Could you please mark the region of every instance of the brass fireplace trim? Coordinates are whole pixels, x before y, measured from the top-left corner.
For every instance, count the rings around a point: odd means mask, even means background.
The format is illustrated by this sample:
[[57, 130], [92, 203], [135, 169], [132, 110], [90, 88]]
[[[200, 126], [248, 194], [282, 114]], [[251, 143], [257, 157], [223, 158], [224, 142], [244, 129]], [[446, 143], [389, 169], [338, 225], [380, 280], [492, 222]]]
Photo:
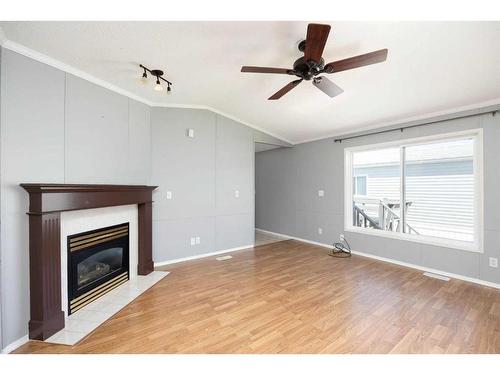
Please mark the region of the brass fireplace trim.
[[80, 236], [75, 237], [70, 240], [69, 249], [71, 252], [76, 251], [90, 247], [105, 242], [123, 237], [129, 235], [129, 229], [128, 225], [120, 227]]
[[70, 304], [70, 314], [74, 313], [85, 306], [89, 304], [100, 297], [119, 286], [128, 281], [129, 275], [128, 271], [116, 276], [116, 277], [88, 292], [71, 301]]

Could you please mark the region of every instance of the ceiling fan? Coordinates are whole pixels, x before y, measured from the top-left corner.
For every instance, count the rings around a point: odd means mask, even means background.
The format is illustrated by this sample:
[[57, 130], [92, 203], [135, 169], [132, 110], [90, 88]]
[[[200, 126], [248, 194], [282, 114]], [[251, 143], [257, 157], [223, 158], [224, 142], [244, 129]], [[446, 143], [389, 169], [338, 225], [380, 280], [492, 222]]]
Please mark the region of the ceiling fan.
[[240, 72], [257, 73], [269, 73], [294, 75], [300, 78], [291, 82], [267, 99], [270, 100], [277, 100], [294, 88], [304, 80], [312, 80], [313, 85], [331, 97], [341, 94], [343, 90], [324, 76], [317, 76], [325, 73], [329, 74], [382, 62], [386, 60], [388, 50], [384, 49], [325, 64], [322, 55], [331, 27], [327, 25], [310, 23], [308, 26], [306, 40], [301, 41], [298, 46], [299, 51], [304, 52], [304, 56], [294, 61], [293, 69], [250, 66], [243, 66]]

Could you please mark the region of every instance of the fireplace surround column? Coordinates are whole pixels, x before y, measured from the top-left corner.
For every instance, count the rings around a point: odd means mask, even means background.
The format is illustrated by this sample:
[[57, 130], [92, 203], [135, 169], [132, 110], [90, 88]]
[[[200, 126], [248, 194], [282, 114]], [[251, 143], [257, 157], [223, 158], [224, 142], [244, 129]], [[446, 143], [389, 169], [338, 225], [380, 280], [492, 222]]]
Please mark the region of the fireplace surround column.
[[29, 243], [30, 275], [30, 308], [29, 335], [30, 339], [45, 340], [64, 327], [64, 314], [62, 310], [61, 293], [61, 263], [60, 212], [67, 211], [135, 204], [138, 204], [138, 275], [146, 275], [153, 271], [152, 248], [152, 192], [157, 186], [133, 185], [86, 185], [64, 184], [20, 184], [29, 194]]
[[34, 339], [44, 340], [64, 327], [64, 313], [61, 307], [61, 278], [60, 259], [61, 255], [60, 244], [60, 212], [41, 214], [29, 214], [30, 285], [30, 302], [31, 318], [29, 322], [29, 338]]

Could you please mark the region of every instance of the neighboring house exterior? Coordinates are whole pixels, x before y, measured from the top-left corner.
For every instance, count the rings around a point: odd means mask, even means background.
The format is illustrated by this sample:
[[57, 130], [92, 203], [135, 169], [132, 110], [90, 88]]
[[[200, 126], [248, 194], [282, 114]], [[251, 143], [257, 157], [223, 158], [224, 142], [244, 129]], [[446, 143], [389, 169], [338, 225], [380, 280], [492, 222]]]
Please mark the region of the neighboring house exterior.
[[[451, 238], [459, 240], [472, 241], [473, 236], [474, 210], [474, 186], [473, 163], [472, 158], [457, 153], [446, 159], [440, 158], [415, 161], [408, 161], [405, 166], [406, 182], [406, 201], [410, 202], [407, 213], [407, 223], [413, 227], [419, 234]], [[366, 198], [386, 199], [399, 202], [400, 196], [400, 166], [399, 161], [384, 163], [377, 163], [373, 161], [362, 164], [355, 164], [353, 172], [353, 184], [354, 200]], [[378, 219], [378, 207], [367, 205], [365, 211]]]

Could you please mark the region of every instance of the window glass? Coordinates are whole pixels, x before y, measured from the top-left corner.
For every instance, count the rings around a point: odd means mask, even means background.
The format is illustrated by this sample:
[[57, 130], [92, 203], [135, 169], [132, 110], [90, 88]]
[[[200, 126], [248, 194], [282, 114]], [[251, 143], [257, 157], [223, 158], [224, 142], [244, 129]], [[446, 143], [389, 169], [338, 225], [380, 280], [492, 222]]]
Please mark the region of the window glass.
[[482, 191], [476, 191], [478, 184], [478, 171], [474, 170], [480, 160], [474, 160], [477, 135], [470, 135], [460, 139], [454, 138], [418, 143], [410, 141], [392, 147], [352, 150], [348, 152], [352, 179], [351, 199], [346, 201], [346, 210], [352, 213], [352, 218], [347, 218], [355, 227], [378, 231], [393, 232], [408, 239], [441, 245], [474, 250], [481, 248], [481, 238], [478, 234], [481, 222], [482, 207], [478, 207], [478, 195]]
[[401, 223], [400, 202], [400, 175], [401, 171], [400, 162], [400, 148], [386, 148], [384, 149], [354, 152], [352, 156], [353, 174], [353, 226], [368, 228], [387, 231], [399, 231], [399, 227]]
[[474, 181], [473, 158], [473, 139], [464, 139], [405, 147], [405, 185], [406, 207], [407, 211], [406, 218], [405, 232], [415, 234], [472, 242], [474, 238]]

